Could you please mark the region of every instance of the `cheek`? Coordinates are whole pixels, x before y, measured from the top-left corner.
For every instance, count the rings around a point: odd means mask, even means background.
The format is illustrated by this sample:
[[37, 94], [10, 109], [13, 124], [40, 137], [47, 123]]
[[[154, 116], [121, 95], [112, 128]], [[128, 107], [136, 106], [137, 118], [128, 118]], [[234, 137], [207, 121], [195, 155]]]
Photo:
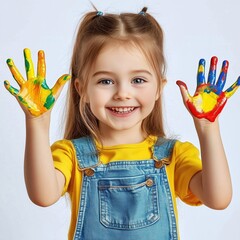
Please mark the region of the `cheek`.
[[158, 101], [158, 99], [160, 95], [159, 91], [156, 91], [157, 87], [155, 88], [150, 89], [143, 94], [144, 98], [143, 98], [145, 101], [150, 103], [151, 102], [155, 102], [157, 99]]
[[95, 88], [91, 88], [93, 89], [88, 89], [87, 94], [90, 104], [92, 104], [96, 105], [101, 106], [107, 103], [111, 98], [111, 91], [103, 89]]
[[96, 93], [92, 93], [88, 98], [89, 102], [88, 102], [92, 111], [92, 112], [96, 113], [94, 112], [98, 112], [100, 111], [104, 108], [105, 108], [107, 102], [106, 98], [107, 97], [101, 94], [99, 94], [95, 92]]
[[157, 100], [159, 99], [159, 94], [156, 93], [156, 91], [152, 92], [154, 91], [150, 91], [145, 93], [143, 99], [142, 97], [142, 102], [147, 108], [146, 110], [149, 112], [151, 112], [153, 109]]

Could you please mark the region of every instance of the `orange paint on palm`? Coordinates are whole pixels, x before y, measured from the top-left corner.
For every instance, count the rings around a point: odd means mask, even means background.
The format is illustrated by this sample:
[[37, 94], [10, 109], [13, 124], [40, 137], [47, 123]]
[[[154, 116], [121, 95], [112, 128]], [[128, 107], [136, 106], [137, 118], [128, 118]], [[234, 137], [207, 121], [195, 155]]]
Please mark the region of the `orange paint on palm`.
[[34, 70], [30, 49], [24, 49], [25, 68], [26, 70], [27, 80], [24, 79], [16, 67], [11, 59], [7, 59], [7, 63], [12, 74], [14, 78], [20, 87], [20, 90], [18, 90], [13, 87], [5, 80], [5, 86], [10, 93], [17, 97], [21, 104], [24, 105], [33, 116], [39, 116], [51, 109], [56, 101], [56, 97], [58, 93], [62, 87], [70, 78], [70, 76], [66, 74], [60, 77], [54, 87], [51, 90], [48, 86], [45, 79], [46, 71], [46, 67], [45, 60], [44, 51], [40, 50], [38, 53], [38, 64], [37, 75], [34, 74]]

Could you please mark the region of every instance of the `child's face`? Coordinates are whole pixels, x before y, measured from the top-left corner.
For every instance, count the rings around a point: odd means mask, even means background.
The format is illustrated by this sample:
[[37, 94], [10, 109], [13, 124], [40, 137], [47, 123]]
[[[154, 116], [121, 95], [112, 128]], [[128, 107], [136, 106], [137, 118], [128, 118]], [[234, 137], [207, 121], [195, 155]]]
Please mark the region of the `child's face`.
[[136, 134], [143, 134], [141, 128], [141, 123], [151, 112], [155, 103], [159, 96], [157, 78], [153, 69], [143, 53], [136, 47], [117, 44], [108, 44], [100, 53], [98, 56], [90, 74], [90, 80], [87, 89], [87, 101], [90, 105], [91, 110], [95, 116], [99, 121], [100, 132], [106, 135], [106, 133], [112, 134], [115, 131], [124, 131], [125, 133]]

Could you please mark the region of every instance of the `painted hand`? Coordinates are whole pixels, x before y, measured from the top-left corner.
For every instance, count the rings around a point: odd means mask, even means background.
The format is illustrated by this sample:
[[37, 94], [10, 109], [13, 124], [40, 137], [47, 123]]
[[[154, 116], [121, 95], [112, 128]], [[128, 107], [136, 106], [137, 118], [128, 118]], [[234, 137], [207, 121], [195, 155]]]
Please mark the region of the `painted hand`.
[[220, 112], [221, 112], [227, 101], [235, 92], [238, 88], [240, 84], [240, 76], [234, 84], [225, 91], [222, 91], [224, 87], [226, 80], [227, 72], [229, 64], [228, 61], [223, 61], [222, 68], [218, 79], [215, 84], [216, 78], [216, 68], [218, 59], [214, 55], [211, 59], [210, 67], [207, 84], [205, 78], [205, 60], [200, 58], [197, 77], [197, 87], [194, 95], [192, 96], [189, 94], [188, 89], [185, 83], [181, 81], [176, 82], [180, 88], [184, 103], [186, 107], [193, 116], [199, 118], [203, 118], [207, 119], [213, 123]]
[[37, 77], [34, 73], [34, 69], [30, 49], [24, 49], [25, 68], [26, 70], [27, 80], [25, 80], [14, 64], [13, 60], [8, 58], [7, 63], [9, 68], [14, 78], [20, 87], [20, 89], [18, 90], [10, 85], [8, 81], [4, 82], [6, 89], [13, 95], [14, 95], [23, 107], [23, 109], [27, 109], [30, 113], [32, 115], [36, 117], [41, 115], [46, 112], [52, 108], [65, 83], [70, 79], [70, 75], [65, 74], [58, 79], [53, 88], [49, 88], [46, 82], [46, 68], [44, 51], [40, 50], [38, 53]]

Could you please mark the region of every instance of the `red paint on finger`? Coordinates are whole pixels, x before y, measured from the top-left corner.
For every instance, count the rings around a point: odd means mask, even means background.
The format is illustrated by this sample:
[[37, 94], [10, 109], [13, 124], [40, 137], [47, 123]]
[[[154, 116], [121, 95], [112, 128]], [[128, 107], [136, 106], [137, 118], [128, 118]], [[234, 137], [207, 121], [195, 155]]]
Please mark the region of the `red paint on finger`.
[[229, 65], [229, 63], [226, 59], [223, 63], [222, 72], [227, 73]]
[[211, 71], [215, 71], [216, 70], [216, 66], [218, 61], [218, 58], [215, 56], [214, 55], [211, 59], [210, 69]]
[[177, 83], [176, 84], [180, 87], [182, 86], [187, 90], [188, 89], [186, 84], [183, 82], [179, 80], [175, 82]]

